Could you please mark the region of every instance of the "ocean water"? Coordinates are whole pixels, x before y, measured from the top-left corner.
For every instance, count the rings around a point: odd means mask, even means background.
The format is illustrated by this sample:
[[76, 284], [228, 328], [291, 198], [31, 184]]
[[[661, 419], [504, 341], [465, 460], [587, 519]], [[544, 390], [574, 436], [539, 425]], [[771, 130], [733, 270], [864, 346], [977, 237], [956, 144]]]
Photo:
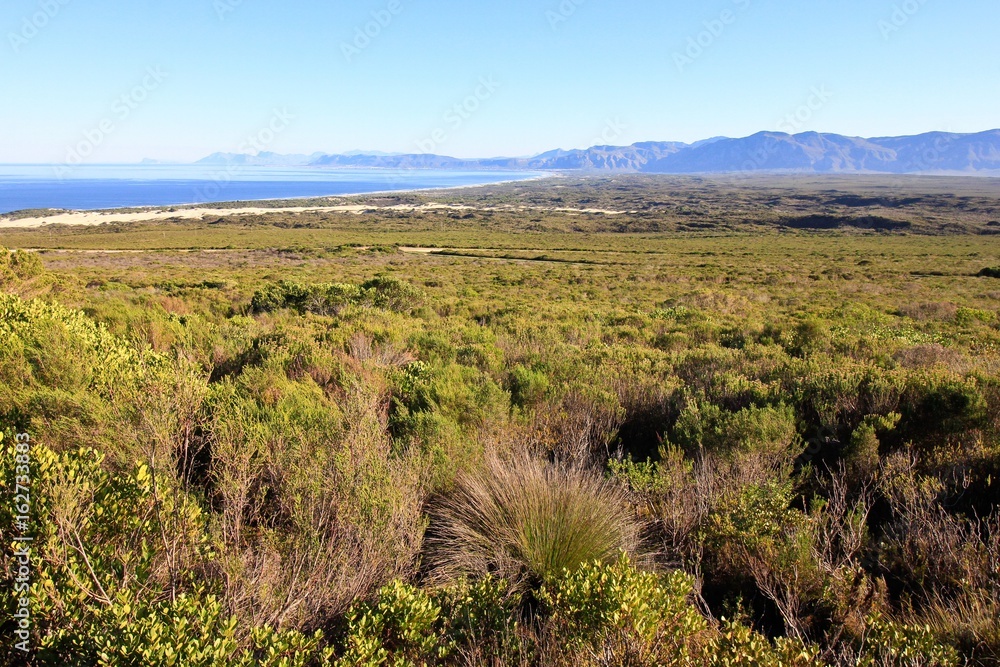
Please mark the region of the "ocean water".
[[532, 178], [539, 174], [523, 172], [477, 172], [420, 170], [292, 168], [155, 165], [110, 165], [80, 166], [62, 172], [58, 166], [40, 165], [0, 165], [0, 214], [18, 210], [44, 208], [87, 210], [144, 206], [161, 206], [219, 202], [293, 198], [476, 185]]

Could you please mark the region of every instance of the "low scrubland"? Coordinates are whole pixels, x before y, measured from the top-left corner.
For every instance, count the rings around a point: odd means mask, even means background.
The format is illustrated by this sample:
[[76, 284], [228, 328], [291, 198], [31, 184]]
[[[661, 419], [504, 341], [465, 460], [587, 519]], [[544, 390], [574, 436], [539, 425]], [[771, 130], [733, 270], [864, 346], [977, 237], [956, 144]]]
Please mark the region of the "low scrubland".
[[[411, 229], [398, 213], [362, 215], [326, 227], [253, 220], [4, 233], [4, 244], [53, 251], [0, 253], [0, 536], [6, 546], [20, 533], [13, 491], [30, 465], [32, 665], [873, 665], [994, 665], [1000, 663], [1000, 280], [1000, 251], [987, 234], [913, 235], [911, 227], [853, 225], [849, 230], [704, 235], [505, 229], [445, 211], [418, 215]], [[2, 581], [4, 638], [15, 636], [16, 568], [9, 558]], [[25, 661], [10, 639], [0, 649], [8, 665]], [[982, 194], [975, 216], [995, 215], [995, 201]], [[20, 432], [32, 437], [28, 464], [15, 439]], [[613, 201], [617, 190], [601, 180], [598, 202]], [[404, 245], [441, 248], [435, 253], [406, 253]], [[906, 218], [906, 204], [895, 202], [890, 219]], [[851, 205], [858, 193], [830, 193]]]

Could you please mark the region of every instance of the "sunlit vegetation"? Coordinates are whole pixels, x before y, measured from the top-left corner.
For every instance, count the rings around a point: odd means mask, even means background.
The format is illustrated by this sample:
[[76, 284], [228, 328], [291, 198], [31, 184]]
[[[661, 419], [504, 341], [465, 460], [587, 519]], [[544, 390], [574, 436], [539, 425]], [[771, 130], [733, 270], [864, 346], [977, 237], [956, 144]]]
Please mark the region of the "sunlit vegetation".
[[[480, 211], [351, 214], [297, 226], [294, 218], [3, 232], [4, 245], [44, 251], [0, 253], [0, 494], [13, 496], [15, 433], [32, 434], [34, 665], [872, 665], [994, 665], [1000, 663], [1000, 285], [987, 267], [1000, 266], [1000, 246], [979, 229], [998, 215], [997, 199], [981, 192], [962, 206], [937, 192], [865, 214], [914, 223], [820, 231], [771, 227], [763, 233], [660, 234], [650, 231], [671, 180], [652, 181], [644, 215], [617, 218], [640, 233], [616, 232], [605, 214], [503, 213], [517, 229]], [[522, 183], [511, 192], [446, 194], [448, 202], [492, 207], [496, 200], [548, 206], [561, 191]], [[638, 178], [623, 195], [603, 179], [565, 205], [638, 207], [644, 185]], [[736, 229], [746, 200], [718, 198], [712, 214]], [[850, 205], [863, 195], [832, 182], [821, 196]], [[15, 535], [10, 502], [0, 504], [3, 543]], [[8, 611], [17, 603], [9, 567], [1, 583]], [[808, 202], [786, 216], [838, 215]], [[814, 196], [823, 183], [799, 191], [785, 183], [782, 197]], [[0, 650], [11, 665], [22, 659], [8, 642]]]

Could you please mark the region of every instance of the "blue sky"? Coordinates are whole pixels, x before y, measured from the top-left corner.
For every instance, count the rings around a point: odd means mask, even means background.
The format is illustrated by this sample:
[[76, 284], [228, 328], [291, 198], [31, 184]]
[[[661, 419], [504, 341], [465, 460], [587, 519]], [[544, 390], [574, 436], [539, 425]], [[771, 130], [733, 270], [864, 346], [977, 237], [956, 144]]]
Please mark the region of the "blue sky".
[[144, 157], [188, 161], [214, 151], [341, 152], [354, 149], [438, 153], [466, 157], [529, 155], [548, 149], [653, 140], [691, 141], [718, 135], [743, 136], [762, 130], [814, 130], [866, 136], [909, 134], [932, 130], [970, 132], [1000, 127], [1000, 3], [993, 0], [531, 0], [497, 2], [441, 0], [6, 0], [0, 6], [0, 162], [65, 162], [74, 152], [82, 162], [136, 161]]

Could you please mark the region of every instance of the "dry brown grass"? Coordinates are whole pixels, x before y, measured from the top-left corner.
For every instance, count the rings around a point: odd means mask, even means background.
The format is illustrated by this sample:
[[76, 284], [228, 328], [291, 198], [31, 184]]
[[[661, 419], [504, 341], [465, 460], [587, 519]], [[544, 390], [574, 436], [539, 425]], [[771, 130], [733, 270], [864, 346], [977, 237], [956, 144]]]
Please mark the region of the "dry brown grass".
[[226, 426], [215, 431], [213, 441], [213, 475], [219, 509], [216, 531], [219, 542], [219, 568], [229, 609], [248, 624], [315, 629], [346, 612], [353, 602], [367, 598], [390, 580], [411, 576], [422, 536], [421, 493], [411, 462], [393, 460], [387, 429], [387, 399], [376, 378], [356, 379], [346, 387], [340, 406], [346, 426], [344, 433], [322, 434], [320, 440], [296, 442], [268, 430], [251, 411], [240, 410], [225, 419]]
[[924, 303], [907, 304], [900, 307], [899, 312], [902, 315], [918, 321], [953, 321], [957, 313], [958, 306], [952, 303], [946, 302], [926, 302]]
[[936, 366], [941, 366], [957, 372], [965, 372], [969, 369], [970, 364], [962, 353], [956, 350], [945, 347], [937, 343], [902, 348], [892, 356], [902, 366], [909, 369], [928, 368]]

